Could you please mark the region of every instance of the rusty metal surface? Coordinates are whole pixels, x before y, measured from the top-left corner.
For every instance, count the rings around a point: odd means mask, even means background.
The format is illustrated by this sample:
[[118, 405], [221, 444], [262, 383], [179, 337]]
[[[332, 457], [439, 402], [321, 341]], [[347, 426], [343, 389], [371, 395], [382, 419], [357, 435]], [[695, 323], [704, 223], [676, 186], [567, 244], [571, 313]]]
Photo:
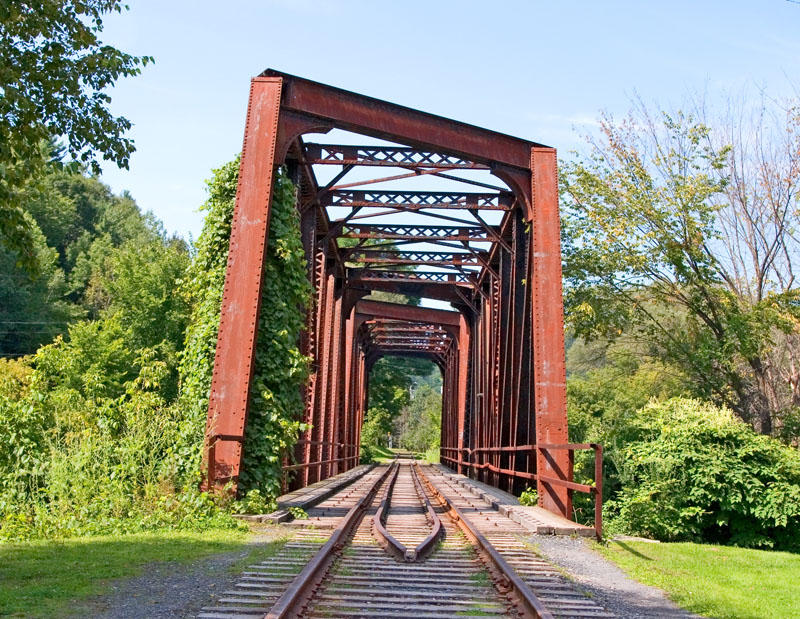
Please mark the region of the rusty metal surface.
[[267, 68], [262, 76], [282, 78], [286, 84], [283, 105], [286, 109], [297, 111], [329, 122], [336, 127], [373, 137], [433, 150], [445, 149], [449, 152], [480, 163], [498, 162], [524, 169], [528, 168], [530, 148], [538, 144], [503, 134], [344, 90]]
[[[206, 435], [210, 445], [214, 443], [213, 460], [206, 463], [212, 485], [238, 478], [253, 366], [258, 312], [260, 307], [264, 260], [268, 230], [277, 131], [282, 83], [281, 78], [257, 78], [252, 81], [245, 130], [222, 302], [221, 314], [211, 387]], [[217, 436], [225, 436], [225, 440], [217, 440]]]
[[[533, 234], [532, 304], [534, 355], [534, 391], [536, 418], [536, 444], [568, 443], [566, 411], [566, 381], [562, 303], [552, 301], [562, 299], [560, 236], [556, 152], [552, 149], [533, 148], [531, 152], [532, 190], [534, 207]], [[566, 480], [571, 478], [568, 454], [563, 451], [539, 452], [537, 466], [538, 473]], [[541, 482], [538, 488], [541, 505], [568, 517], [572, 516], [571, 500], [565, 488]]]
[[427, 191], [347, 190], [330, 190], [323, 193], [320, 199], [322, 206], [347, 207], [377, 207], [399, 209], [406, 211], [418, 211], [422, 209], [442, 209], [446, 210], [471, 208], [506, 211], [512, 209], [513, 195], [508, 193], [444, 192]]
[[[349, 469], [358, 462], [361, 425], [369, 405], [369, 371], [381, 356], [398, 355], [431, 359], [443, 372], [442, 456], [452, 467], [500, 488], [519, 493], [527, 481], [536, 479], [543, 507], [571, 517], [572, 452], [557, 449], [530, 451], [513, 448], [525, 445], [564, 444], [567, 438], [556, 155], [553, 148], [269, 70], [253, 82], [237, 198], [207, 430], [208, 481], [214, 487], [236, 480], [240, 463], [255, 342], [262, 261], [267, 234], [271, 185], [275, 167], [284, 163], [298, 187], [298, 207], [309, 278], [316, 294], [300, 344], [313, 363], [305, 391], [304, 431], [294, 451], [284, 456], [285, 486], [296, 488]], [[373, 290], [450, 301], [452, 312], [363, 300]], [[325, 133], [334, 128], [393, 142], [382, 145], [304, 142], [306, 133]]]

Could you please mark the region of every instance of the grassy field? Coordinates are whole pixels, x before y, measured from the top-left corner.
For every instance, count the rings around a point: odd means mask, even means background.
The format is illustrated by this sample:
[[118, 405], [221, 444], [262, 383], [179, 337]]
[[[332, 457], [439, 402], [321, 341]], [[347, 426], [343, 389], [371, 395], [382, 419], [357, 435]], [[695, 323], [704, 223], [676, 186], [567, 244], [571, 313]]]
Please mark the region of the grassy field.
[[[373, 461], [380, 463], [387, 463], [394, 460], [396, 451], [403, 451], [405, 454], [405, 450], [390, 449], [382, 446], [374, 446], [370, 448], [373, 452]], [[432, 448], [421, 454], [416, 454], [418, 458], [421, 456], [423, 462], [434, 463], [439, 463], [439, 448]]]
[[384, 463], [393, 461], [395, 457], [394, 451], [382, 446], [374, 446], [370, 448], [373, 452], [373, 461], [380, 463]]
[[653, 544], [641, 542], [611, 542], [607, 547], [596, 545], [596, 549], [638, 581], [661, 588], [679, 605], [689, 610], [709, 617], [746, 619], [755, 618], [800, 618], [800, 555], [788, 553], [689, 543], [671, 543]]
[[[169, 532], [96, 537], [0, 544], [0, 616], [37, 617], [62, 615], [88, 599], [107, 592], [111, 580], [135, 576], [141, 573], [145, 565], [160, 562], [172, 562], [183, 563], [214, 554], [245, 550], [253, 535], [245, 531], [213, 530], [204, 532]], [[281, 546], [282, 540], [252, 547], [247, 557], [237, 562], [236, 567], [275, 552]]]

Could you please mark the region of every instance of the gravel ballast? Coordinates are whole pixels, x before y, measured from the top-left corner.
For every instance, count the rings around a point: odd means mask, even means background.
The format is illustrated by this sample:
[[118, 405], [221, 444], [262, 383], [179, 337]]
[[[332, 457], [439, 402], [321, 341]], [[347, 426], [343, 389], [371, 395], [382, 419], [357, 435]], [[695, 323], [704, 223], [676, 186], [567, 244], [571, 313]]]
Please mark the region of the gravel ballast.
[[534, 544], [544, 557], [560, 567], [594, 599], [604, 606], [607, 610], [624, 619], [646, 617], [673, 618], [694, 618], [699, 617], [678, 607], [659, 589], [642, 584], [630, 578], [618, 567], [590, 548], [587, 541], [581, 538], [546, 535], [532, 535], [528, 540]]

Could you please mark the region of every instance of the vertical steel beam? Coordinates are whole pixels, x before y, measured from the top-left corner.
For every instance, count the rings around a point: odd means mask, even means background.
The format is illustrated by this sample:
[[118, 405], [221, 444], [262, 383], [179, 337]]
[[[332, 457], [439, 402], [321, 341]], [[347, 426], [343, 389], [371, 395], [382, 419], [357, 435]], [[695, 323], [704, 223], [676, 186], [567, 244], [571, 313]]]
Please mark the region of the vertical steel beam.
[[206, 430], [206, 459], [210, 486], [221, 486], [229, 480], [235, 484], [239, 476], [250, 387], [254, 366], [257, 322], [260, 307], [264, 261], [268, 235], [274, 172], [276, 166], [275, 153], [281, 97], [282, 79], [277, 76], [252, 79], [226, 270], [218, 338], [213, 371]]
[[[346, 320], [344, 340], [345, 351], [343, 412], [343, 438], [342, 442], [345, 444], [340, 457], [350, 458], [350, 445], [353, 441], [352, 422], [354, 414], [353, 397], [353, 392], [355, 381], [354, 361], [355, 351], [355, 308], [353, 305]], [[340, 471], [347, 471], [352, 465], [348, 459], [341, 464]]]
[[[331, 374], [331, 385], [332, 393], [328, 424], [329, 460], [338, 460], [340, 450], [337, 444], [342, 442], [341, 432], [342, 428], [342, 398], [343, 374], [341, 370], [344, 346], [343, 337], [343, 326], [344, 318], [343, 314], [344, 296], [342, 291], [336, 296], [335, 307]], [[339, 473], [339, 462], [330, 462], [326, 470], [326, 478]]]
[[[452, 374], [456, 374], [458, 380], [456, 401], [454, 403], [452, 397], [449, 398], [449, 407], [455, 406], [457, 412], [456, 437], [456, 444], [449, 447], [455, 446], [459, 449], [456, 459], [460, 461], [464, 457], [466, 416], [467, 412], [467, 386], [469, 378], [470, 338], [470, 326], [464, 316], [460, 315], [458, 346], [458, 365], [457, 372], [453, 372], [449, 367], [453, 365], [452, 355], [448, 355], [448, 373], [452, 380]], [[464, 474], [464, 467], [459, 464], [458, 473]], [[447, 454], [452, 457], [452, 453]]]
[[[521, 208], [514, 211], [513, 242], [514, 252], [514, 280], [513, 285], [514, 319], [513, 323], [514, 341], [512, 372], [513, 378], [511, 396], [511, 404], [514, 416], [513, 429], [513, 445], [523, 445], [535, 443], [535, 438], [529, 436], [532, 430], [529, 426], [527, 412], [522, 405], [528, 401], [527, 381], [523, 381], [525, 360], [526, 331], [530, 326], [530, 321], [526, 320], [529, 296], [525, 284], [527, 260], [527, 238]], [[534, 472], [535, 465], [530, 454], [515, 452], [512, 459], [514, 470], [522, 472]], [[529, 484], [524, 480], [518, 478], [515, 482], [514, 492], [519, 493]]]
[[[332, 326], [334, 306], [334, 295], [335, 279], [333, 275], [328, 272], [326, 259], [322, 277], [324, 283], [321, 293], [321, 301], [322, 305], [319, 324], [320, 354], [318, 358], [318, 369], [316, 406], [315, 417], [317, 422], [315, 436], [317, 443], [312, 462], [319, 463], [326, 459], [326, 451], [327, 429], [329, 420], [327, 412], [330, 405], [330, 355], [333, 331]], [[323, 479], [323, 465], [319, 464], [311, 468], [310, 481], [315, 482]]]
[[[568, 442], [566, 407], [566, 379], [565, 372], [559, 214], [558, 203], [557, 162], [555, 149], [535, 147], [531, 151], [531, 164], [533, 208], [532, 235], [533, 247], [532, 284], [531, 288], [534, 355], [534, 382], [537, 444], [563, 444]], [[538, 455], [538, 473], [565, 479], [569, 478], [569, 459], [567, 450], [540, 451]], [[538, 487], [541, 503], [545, 508], [572, 518], [568, 489], [539, 482]]]

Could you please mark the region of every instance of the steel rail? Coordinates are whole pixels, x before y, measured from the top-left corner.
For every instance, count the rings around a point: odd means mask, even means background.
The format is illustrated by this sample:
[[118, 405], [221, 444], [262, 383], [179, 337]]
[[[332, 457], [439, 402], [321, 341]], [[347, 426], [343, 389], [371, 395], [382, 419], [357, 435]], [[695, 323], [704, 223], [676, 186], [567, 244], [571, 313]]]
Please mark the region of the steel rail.
[[530, 588], [487, 539], [464, 514], [462, 510], [453, 503], [431, 483], [419, 466], [415, 463], [420, 478], [431, 493], [448, 509], [450, 517], [456, 522], [466, 537], [476, 545], [493, 569], [500, 575], [499, 579], [518, 600], [518, 610], [522, 611], [526, 616], [541, 619], [554, 619], [553, 615]]
[[411, 466], [412, 477], [417, 493], [426, 506], [427, 514], [432, 524], [432, 529], [430, 534], [418, 545], [414, 551], [415, 559], [418, 561], [425, 558], [432, 552], [435, 547], [436, 543], [444, 531], [441, 520], [435, 510], [423, 488], [417, 472], [417, 464]]
[[373, 518], [373, 526], [374, 532], [380, 543], [388, 553], [401, 560], [412, 561], [411, 551], [391, 534], [385, 527], [385, 523], [390, 507], [392, 494], [400, 469], [398, 464], [395, 469], [387, 485], [387, 488], [380, 505]]
[[302, 608], [322, 581], [334, 560], [358, 525], [378, 490], [390, 474], [396, 471], [399, 465], [395, 462], [372, 484], [369, 489], [348, 512], [328, 540], [297, 575], [265, 616], [265, 619], [283, 619], [302, 616]]
[[397, 558], [406, 562], [418, 562], [424, 560], [433, 549], [443, 531], [441, 520], [421, 486], [414, 465], [410, 470], [415, 490], [420, 500], [425, 507], [427, 516], [431, 523], [431, 533], [413, 549], [407, 547], [396, 539], [385, 527], [385, 523], [391, 504], [391, 497], [396, 479], [399, 473], [399, 466], [393, 475], [388, 485], [388, 489], [373, 519], [373, 525], [374, 531], [384, 549]]

